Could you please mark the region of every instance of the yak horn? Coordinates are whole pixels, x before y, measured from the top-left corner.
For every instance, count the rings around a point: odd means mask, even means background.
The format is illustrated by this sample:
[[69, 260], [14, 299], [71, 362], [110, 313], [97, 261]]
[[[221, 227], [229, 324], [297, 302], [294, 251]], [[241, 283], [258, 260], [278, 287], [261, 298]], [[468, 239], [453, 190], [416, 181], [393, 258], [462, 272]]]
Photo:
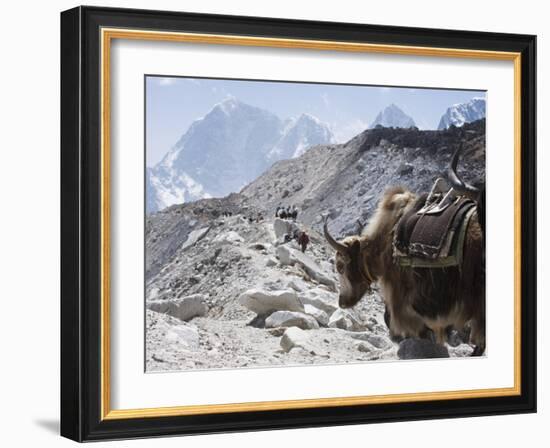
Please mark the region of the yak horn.
[[456, 171], [457, 166], [460, 153], [464, 145], [460, 145], [453, 155], [451, 160], [450, 165], [447, 171], [447, 177], [450, 184], [454, 189], [460, 192], [465, 192], [478, 193], [479, 189], [463, 181], [458, 175]]
[[324, 228], [324, 235], [326, 239], [330, 246], [336, 250], [338, 252], [345, 254], [348, 252], [348, 246], [347, 246], [336, 241], [330, 234], [328, 230], [328, 216], [325, 220], [323, 230]]

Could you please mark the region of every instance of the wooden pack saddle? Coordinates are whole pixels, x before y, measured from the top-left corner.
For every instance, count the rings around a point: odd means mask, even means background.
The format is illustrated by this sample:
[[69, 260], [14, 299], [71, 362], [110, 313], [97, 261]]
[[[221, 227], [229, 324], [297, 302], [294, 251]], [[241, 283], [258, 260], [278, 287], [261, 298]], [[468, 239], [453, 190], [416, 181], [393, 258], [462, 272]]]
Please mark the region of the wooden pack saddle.
[[444, 192], [440, 191], [443, 180], [439, 178], [430, 194], [420, 197], [411, 210], [404, 214], [398, 223], [394, 231], [393, 247], [394, 256], [401, 266], [406, 266], [422, 268], [446, 267], [460, 265], [462, 261], [464, 241], [469, 221], [476, 210], [476, 203], [470, 199], [455, 193], [451, 188]]

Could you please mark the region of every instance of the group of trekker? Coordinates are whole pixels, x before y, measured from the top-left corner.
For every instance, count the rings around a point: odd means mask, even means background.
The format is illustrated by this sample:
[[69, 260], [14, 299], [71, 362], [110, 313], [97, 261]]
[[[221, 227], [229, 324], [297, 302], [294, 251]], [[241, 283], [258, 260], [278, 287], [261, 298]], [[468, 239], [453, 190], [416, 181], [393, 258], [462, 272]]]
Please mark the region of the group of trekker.
[[259, 213], [254, 216], [250, 215], [246, 217], [243, 217], [243, 219], [248, 220], [249, 223], [254, 223], [254, 222], [258, 223], [263, 222], [263, 215], [260, 213]]
[[298, 214], [298, 210], [295, 205], [291, 206], [287, 206], [286, 208], [281, 206], [278, 206], [275, 213], [275, 217], [283, 219], [291, 219], [294, 221], [296, 221]]
[[[254, 223], [254, 222], [258, 223], [263, 222], [263, 215], [260, 213], [258, 213], [254, 215], [240, 216], [243, 220], [247, 221], [250, 223]], [[223, 211], [221, 214], [222, 217], [231, 217], [233, 216], [233, 212], [229, 211]]]
[[[289, 233], [284, 236], [284, 242], [288, 243], [294, 239], [300, 246], [302, 252], [305, 252], [310, 241], [309, 235], [307, 234], [305, 230], [296, 229], [291, 233]], [[286, 220], [289, 219], [296, 222], [298, 214], [297, 206], [293, 205], [288, 207], [278, 206], [275, 212], [275, 217]]]
[[[296, 229], [290, 234], [286, 234], [284, 237], [284, 242], [287, 243], [293, 240], [297, 242], [300, 247], [302, 252], [305, 252], [310, 242], [309, 236], [305, 230]], [[298, 215], [298, 211], [297, 207], [293, 205], [293, 206], [282, 207], [282, 206], [277, 207], [275, 214], [275, 217], [287, 220], [290, 219], [295, 222]], [[263, 222], [264, 218], [260, 212], [253, 215], [240, 216], [242, 220], [248, 221], [250, 224]], [[233, 212], [229, 211], [224, 211], [220, 214], [224, 217], [229, 217], [233, 216]]]

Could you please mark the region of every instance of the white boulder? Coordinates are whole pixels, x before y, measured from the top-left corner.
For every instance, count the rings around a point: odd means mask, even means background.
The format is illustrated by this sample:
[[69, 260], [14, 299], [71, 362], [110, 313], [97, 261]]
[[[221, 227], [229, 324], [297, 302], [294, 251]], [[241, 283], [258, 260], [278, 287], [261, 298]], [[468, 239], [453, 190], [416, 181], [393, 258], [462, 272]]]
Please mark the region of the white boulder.
[[256, 314], [263, 315], [276, 311], [294, 311], [303, 312], [304, 308], [295, 291], [291, 290], [286, 290], [268, 291], [256, 289], [252, 289], [244, 292], [238, 299], [240, 304]]
[[163, 300], [148, 301], [147, 306], [150, 310], [169, 315], [183, 321], [187, 321], [195, 317], [203, 316], [207, 313], [208, 308], [205, 302], [205, 296], [201, 294], [197, 294], [179, 298]]
[[210, 229], [210, 227], [206, 227], [198, 229], [197, 229], [190, 232], [185, 242], [181, 245], [181, 250], [184, 250], [192, 246], [202, 239], [208, 232]]
[[327, 313], [324, 311], [310, 304], [304, 304], [304, 309], [305, 313], [315, 318], [315, 320], [321, 325], [327, 327], [329, 322], [329, 317]]
[[243, 242], [244, 240], [237, 232], [230, 230], [231, 231], [224, 232], [218, 235], [214, 238], [213, 242], [218, 243], [228, 243], [233, 244]]
[[304, 305], [309, 304], [323, 311], [330, 316], [338, 309], [338, 305], [336, 300], [331, 294], [324, 291], [318, 288], [314, 288], [314, 289], [306, 291], [303, 295], [300, 296], [300, 299]]
[[319, 325], [316, 319], [312, 316], [301, 312], [289, 311], [276, 311], [269, 316], [265, 321], [265, 328], [288, 327], [297, 327], [305, 330], [314, 329], [318, 329]]
[[294, 261], [291, 256], [291, 250], [289, 247], [285, 246], [281, 246], [277, 247], [276, 252], [277, 257], [282, 265], [286, 266], [294, 264]]
[[200, 346], [199, 332], [196, 326], [190, 323], [184, 322], [169, 315], [152, 311], [148, 309], [146, 311], [147, 333], [146, 342], [146, 357], [147, 369], [158, 370], [158, 363], [173, 363], [178, 361], [185, 352], [197, 351]]
[[316, 355], [326, 357], [328, 357], [328, 351], [314, 341], [309, 335], [311, 334], [297, 327], [291, 327], [286, 329], [286, 330], [281, 338], [280, 343], [281, 348], [286, 352], [296, 353], [300, 352], [299, 348], [312, 355]]
[[360, 331], [364, 330], [364, 327], [360, 320], [350, 311], [341, 309], [337, 309], [331, 316], [329, 320], [328, 326], [332, 328], [337, 328], [349, 331]]
[[199, 335], [198, 331], [196, 327], [188, 324], [183, 324], [176, 326], [171, 326], [166, 332], [164, 336], [165, 341], [170, 344], [178, 344], [186, 349], [193, 350], [199, 348]]
[[473, 347], [468, 344], [464, 343], [459, 345], [456, 347], [452, 347], [452, 345], [449, 349], [451, 356], [456, 357], [470, 357], [473, 351]]
[[159, 288], [155, 287], [152, 288], [148, 290], [147, 291], [146, 300], [149, 301], [155, 300], [159, 295]]
[[298, 292], [301, 292], [307, 289], [307, 284], [306, 286], [305, 282], [298, 278], [294, 278], [288, 282], [287, 285], [290, 288]]
[[291, 327], [286, 330], [281, 339], [280, 344], [283, 350], [287, 352], [296, 347], [300, 347], [306, 350], [310, 347], [310, 342], [306, 332], [302, 330], [297, 327]]
[[356, 349], [361, 352], [366, 353], [375, 353], [378, 351], [377, 350], [373, 345], [368, 342], [364, 341], [357, 341], [355, 344]]
[[335, 281], [326, 274], [325, 273], [318, 264], [307, 255], [299, 251], [285, 245], [280, 245], [277, 249], [276, 253], [279, 260], [282, 265], [293, 265], [297, 264], [313, 279], [319, 283], [326, 285], [333, 289], [336, 288]]
[[375, 334], [368, 332], [356, 332], [349, 335], [352, 337], [352, 338], [367, 342], [371, 345], [378, 349], [385, 350], [389, 349], [393, 347], [393, 343], [388, 338]]
[[298, 227], [293, 221], [285, 220], [276, 217], [273, 223], [273, 228], [276, 238], [278, 242], [284, 241], [284, 236], [288, 234], [292, 235], [294, 231], [298, 229]]

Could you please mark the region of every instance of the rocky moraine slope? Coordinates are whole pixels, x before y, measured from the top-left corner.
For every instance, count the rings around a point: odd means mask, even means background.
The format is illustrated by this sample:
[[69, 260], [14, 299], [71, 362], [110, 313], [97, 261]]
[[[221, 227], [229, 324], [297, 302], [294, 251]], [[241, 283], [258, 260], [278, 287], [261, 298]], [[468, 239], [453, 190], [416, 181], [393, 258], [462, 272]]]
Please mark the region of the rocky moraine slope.
[[485, 177], [485, 119], [458, 128], [453, 126], [443, 131], [422, 131], [415, 128], [403, 129], [379, 127], [367, 130], [342, 145], [320, 145], [312, 148], [300, 158], [280, 161], [241, 191], [251, 204], [270, 212], [280, 205], [296, 205], [300, 210], [300, 220], [316, 229], [321, 230], [322, 215], [328, 212], [331, 218], [331, 229], [341, 237], [357, 233], [357, 220], [364, 224], [372, 214], [382, 193], [390, 186], [401, 185], [417, 193], [428, 192], [436, 179], [444, 176], [453, 152], [460, 144], [464, 145], [459, 171], [466, 181], [476, 182]]
[[[333, 251], [325, 242], [321, 232], [322, 216], [329, 213], [331, 231], [339, 237], [356, 233], [360, 223], [366, 223], [386, 187], [399, 184], [418, 192], [428, 191], [436, 177], [442, 176], [456, 145], [465, 145], [461, 171], [468, 180], [484, 177], [485, 167], [485, 122], [480, 121], [440, 131], [420, 131], [416, 129], [378, 128], [367, 130], [345, 144], [315, 146], [297, 158], [278, 162], [238, 193], [219, 199], [206, 199], [170, 207], [146, 217], [146, 366], [149, 371], [359, 362], [372, 360], [438, 356], [466, 356], [472, 349], [455, 337], [447, 347], [398, 345], [391, 341], [383, 319], [384, 305], [376, 288], [352, 310], [340, 310], [337, 304], [337, 280], [332, 263]], [[307, 231], [312, 241], [303, 254], [294, 241], [285, 242], [285, 235], [296, 229]], [[296, 223], [274, 218], [275, 207], [293, 205], [300, 209]]]

